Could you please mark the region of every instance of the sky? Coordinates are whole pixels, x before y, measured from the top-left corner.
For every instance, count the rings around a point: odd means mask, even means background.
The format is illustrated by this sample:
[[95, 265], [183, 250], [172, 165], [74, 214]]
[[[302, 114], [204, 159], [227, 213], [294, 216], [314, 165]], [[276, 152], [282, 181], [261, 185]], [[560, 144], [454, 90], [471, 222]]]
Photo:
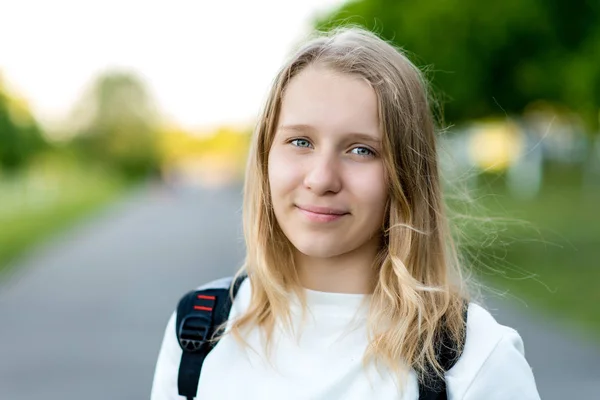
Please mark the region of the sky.
[[85, 89], [100, 72], [113, 68], [131, 70], [144, 80], [167, 121], [189, 130], [204, 129], [220, 125], [249, 123], [258, 113], [271, 81], [292, 47], [308, 33], [309, 24], [313, 16], [343, 2], [343, 0], [236, 0], [232, 1], [216, 0], [0, 0], [0, 73], [8, 87], [26, 100], [37, 119], [49, 129], [60, 127]]

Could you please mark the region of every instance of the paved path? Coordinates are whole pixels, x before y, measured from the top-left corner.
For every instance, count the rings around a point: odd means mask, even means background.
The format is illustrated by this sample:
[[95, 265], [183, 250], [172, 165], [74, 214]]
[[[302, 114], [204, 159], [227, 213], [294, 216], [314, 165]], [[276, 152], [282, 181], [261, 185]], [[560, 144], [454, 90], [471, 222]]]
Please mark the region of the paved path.
[[[0, 283], [0, 400], [148, 399], [154, 364], [166, 322], [179, 296], [187, 290], [209, 280], [231, 274], [243, 259], [243, 244], [241, 238], [239, 189], [203, 190], [171, 190], [151, 186], [108, 209], [23, 259], [18, 269], [19, 273]], [[525, 341], [527, 355], [536, 375], [542, 398], [546, 400], [573, 398], [600, 398], [600, 349], [566, 334], [548, 321], [514, 311], [514, 303], [494, 301], [493, 306], [499, 320], [518, 329]]]

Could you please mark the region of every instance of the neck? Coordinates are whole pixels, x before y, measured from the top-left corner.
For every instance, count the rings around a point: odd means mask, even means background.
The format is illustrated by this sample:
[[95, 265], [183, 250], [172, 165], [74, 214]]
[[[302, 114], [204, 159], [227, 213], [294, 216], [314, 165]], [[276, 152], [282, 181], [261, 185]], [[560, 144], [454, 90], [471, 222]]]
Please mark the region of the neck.
[[376, 275], [376, 269], [374, 263], [378, 250], [378, 238], [348, 253], [336, 256], [324, 258], [311, 257], [296, 251], [295, 256], [295, 262], [301, 284], [308, 289], [324, 292], [345, 293], [364, 294], [372, 292], [374, 279]]

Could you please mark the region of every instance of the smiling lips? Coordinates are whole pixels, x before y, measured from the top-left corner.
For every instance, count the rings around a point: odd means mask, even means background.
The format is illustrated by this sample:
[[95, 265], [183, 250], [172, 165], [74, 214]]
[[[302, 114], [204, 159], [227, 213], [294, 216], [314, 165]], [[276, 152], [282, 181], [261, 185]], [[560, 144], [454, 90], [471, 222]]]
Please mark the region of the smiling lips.
[[340, 219], [344, 216], [350, 213], [344, 210], [323, 207], [309, 206], [297, 206], [300, 212], [302, 212], [310, 221], [319, 222], [332, 222]]

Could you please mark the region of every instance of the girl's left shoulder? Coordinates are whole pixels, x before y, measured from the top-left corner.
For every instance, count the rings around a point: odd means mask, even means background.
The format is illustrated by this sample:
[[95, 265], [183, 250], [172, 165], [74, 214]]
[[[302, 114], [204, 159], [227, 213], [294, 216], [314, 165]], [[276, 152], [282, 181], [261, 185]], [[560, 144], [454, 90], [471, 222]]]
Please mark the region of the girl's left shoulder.
[[466, 338], [463, 353], [452, 369], [447, 372], [446, 376], [450, 399], [473, 400], [477, 399], [506, 400], [515, 399], [530, 400], [539, 399], [534, 377], [531, 368], [525, 359], [523, 341], [515, 329], [499, 324], [489, 312], [478, 304], [470, 303], [468, 311]]

